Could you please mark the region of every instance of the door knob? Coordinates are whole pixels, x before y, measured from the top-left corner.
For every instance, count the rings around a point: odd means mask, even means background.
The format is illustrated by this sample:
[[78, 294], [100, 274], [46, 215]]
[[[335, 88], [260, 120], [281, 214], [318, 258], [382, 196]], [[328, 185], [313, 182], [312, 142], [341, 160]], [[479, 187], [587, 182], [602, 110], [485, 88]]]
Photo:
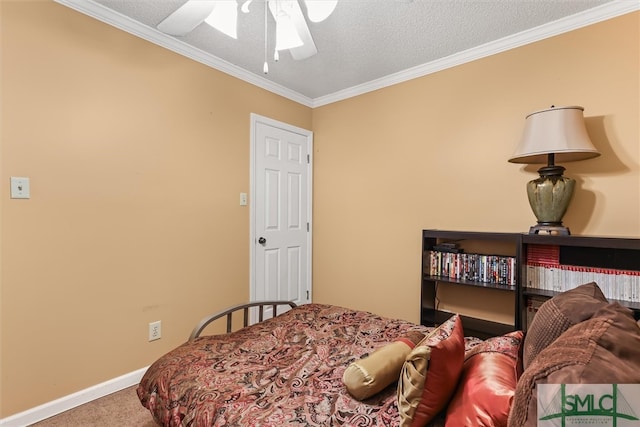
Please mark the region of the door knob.
[[265, 245], [266, 243], [266, 239], [263, 237], [261, 237], [258, 239], [258, 243], [262, 245]]

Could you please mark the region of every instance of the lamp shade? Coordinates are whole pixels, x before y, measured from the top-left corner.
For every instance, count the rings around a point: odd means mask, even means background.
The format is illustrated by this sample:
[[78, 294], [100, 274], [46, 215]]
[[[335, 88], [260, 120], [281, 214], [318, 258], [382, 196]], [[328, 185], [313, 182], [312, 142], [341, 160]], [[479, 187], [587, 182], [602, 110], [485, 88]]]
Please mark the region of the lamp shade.
[[529, 114], [526, 118], [524, 132], [521, 140], [509, 162], [516, 163], [546, 163], [548, 159], [548, 154], [554, 154], [556, 161], [560, 163], [587, 159], [599, 156], [600, 154], [591, 142], [585, 127], [583, 114], [584, 108], [579, 106], [569, 106], [565, 107], [554, 107]]

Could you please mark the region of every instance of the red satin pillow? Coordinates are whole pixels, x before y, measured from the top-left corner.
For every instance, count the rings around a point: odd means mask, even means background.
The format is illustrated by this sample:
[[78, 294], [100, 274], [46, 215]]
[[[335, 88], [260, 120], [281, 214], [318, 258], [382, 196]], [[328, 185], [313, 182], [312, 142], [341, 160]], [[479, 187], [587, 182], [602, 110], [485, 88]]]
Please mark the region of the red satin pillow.
[[518, 379], [522, 372], [521, 349], [524, 334], [520, 331], [516, 331], [503, 336], [490, 338], [472, 349], [466, 355], [462, 373], [458, 387], [448, 406], [446, 414], [445, 427], [473, 426], [482, 427], [498, 427], [507, 426], [509, 412], [513, 400]]
[[460, 317], [456, 314], [424, 338], [412, 351], [406, 358], [398, 384], [398, 406], [402, 427], [410, 426], [414, 427], [427, 425], [435, 416], [443, 410], [454, 392], [463, 366], [465, 346], [463, 329]]

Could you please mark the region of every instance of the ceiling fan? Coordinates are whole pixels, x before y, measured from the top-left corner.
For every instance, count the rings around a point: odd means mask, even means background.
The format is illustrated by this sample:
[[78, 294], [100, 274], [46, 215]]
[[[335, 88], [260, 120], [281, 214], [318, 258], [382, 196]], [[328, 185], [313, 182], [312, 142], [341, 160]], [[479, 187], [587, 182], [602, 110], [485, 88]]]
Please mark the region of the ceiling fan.
[[[299, 3], [303, 1], [307, 14], [308, 19], [312, 22], [320, 22], [327, 18], [334, 10], [338, 0], [268, 0], [263, 0], [265, 7], [265, 35], [268, 9], [276, 23], [276, 48], [275, 55], [277, 60], [279, 51], [288, 49], [295, 60], [300, 60], [308, 58], [316, 54], [317, 50]], [[238, 0], [189, 0], [157, 25], [157, 29], [165, 33], [176, 36], [184, 36], [204, 22], [231, 37], [237, 39]], [[249, 13], [249, 7], [253, 0], [245, 0], [240, 8], [243, 13]]]

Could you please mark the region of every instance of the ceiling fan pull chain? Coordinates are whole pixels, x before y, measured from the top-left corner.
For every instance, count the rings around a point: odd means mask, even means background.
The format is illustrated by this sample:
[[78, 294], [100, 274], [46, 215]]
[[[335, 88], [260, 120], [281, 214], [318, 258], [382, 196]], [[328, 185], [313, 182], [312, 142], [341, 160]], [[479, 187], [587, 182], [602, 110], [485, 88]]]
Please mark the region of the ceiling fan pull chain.
[[[277, 37], [278, 25], [278, 21], [276, 18], [276, 45], [274, 49], [274, 61], [277, 62], [279, 61], [279, 55]], [[279, 0], [275, 0], [276, 8], [276, 16], [278, 16], [280, 12], [279, 11], [279, 7], [280, 5]]]
[[264, 32], [264, 44], [265, 42], [264, 51], [264, 59], [263, 72], [264, 74], [268, 74], [267, 52], [268, 51], [267, 34], [267, 26], [268, 4], [268, 0], [265, 0], [264, 26], [265, 31]]

